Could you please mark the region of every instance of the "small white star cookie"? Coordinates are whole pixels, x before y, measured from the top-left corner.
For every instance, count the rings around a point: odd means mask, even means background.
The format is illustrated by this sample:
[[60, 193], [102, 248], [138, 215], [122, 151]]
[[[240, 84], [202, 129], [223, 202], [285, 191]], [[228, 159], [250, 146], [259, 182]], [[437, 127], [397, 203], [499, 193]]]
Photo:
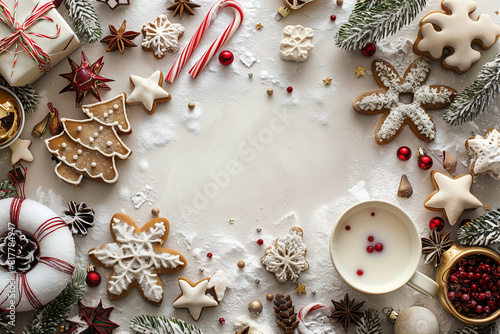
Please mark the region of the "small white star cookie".
[[473, 158], [470, 167], [470, 173], [475, 176], [488, 173], [495, 179], [500, 180], [500, 132], [494, 128], [490, 128], [486, 133], [484, 137], [477, 135], [475, 137], [471, 137], [466, 140], [465, 146], [469, 153]]
[[183, 277], [179, 277], [179, 285], [182, 293], [174, 300], [173, 305], [174, 308], [187, 308], [191, 315], [194, 320], [198, 320], [200, 318], [203, 308], [208, 307], [214, 307], [218, 305], [218, 302], [209, 295], [206, 294], [208, 284], [210, 279], [206, 278], [201, 280], [196, 283], [194, 283]]
[[32, 154], [28, 149], [31, 144], [31, 140], [16, 139], [9, 147], [12, 151], [11, 160], [12, 165], [14, 165], [21, 160], [27, 161], [28, 162], [32, 162], [34, 159]]
[[473, 195], [470, 191], [473, 179], [471, 174], [463, 174], [453, 178], [441, 172], [433, 170], [431, 174], [431, 180], [435, 189], [435, 191], [428, 196], [424, 203], [424, 207], [430, 210], [437, 211], [443, 211], [451, 226], [455, 225], [463, 211], [475, 209], [482, 206], [482, 204], [475, 195]]
[[152, 75], [147, 78], [135, 75], [130, 75], [130, 83], [134, 91], [127, 97], [126, 102], [129, 104], [138, 104], [140, 103], [149, 114], [154, 113], [157, 103], [169, 101], [171, 99], [171, 95], [162, 87], [163, 78], [163, 74], [160, 70], [156, 70]]

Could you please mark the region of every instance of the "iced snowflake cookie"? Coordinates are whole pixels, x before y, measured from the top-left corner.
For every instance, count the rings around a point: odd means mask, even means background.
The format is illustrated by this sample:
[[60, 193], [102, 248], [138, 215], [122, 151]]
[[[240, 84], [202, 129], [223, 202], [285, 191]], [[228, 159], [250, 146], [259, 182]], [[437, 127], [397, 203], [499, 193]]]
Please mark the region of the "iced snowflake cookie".
[[456, 91], [449, 87], [441, 85], [434, 85], [430, 86], [425, 84], [430, 72], [430, 60], [419, 56], [408, 68], [402, 78], [388, 61], [381, 59], [376, 59], [372, 64], [372, 70], [376, 81], [380, 87], [379, 90], [367, 92], [357, 96], [353, 101], [353, 107], [355, 111], [365, 114], [383, 114], [375, 130], [375, 140], [377, 144], [382, 145], [389, 143], [402, 131], [405, 125], [409, 125], [412, 130], [419, 139], [429, 142], [435, 138], [436, 134], [435, 124], [426, 110], [443, 108], [450, 104], [456, 95]]
[[110, 225], [111, 234], [115, 242], [94, 248], [89, 251], [89, 257], [97, 265], [114, 269], [108, 280], [107, 291], [110, 300], [117, 300], [126, 296], [133, 287], [137, 287], [144, 298], [153, 305], [161, 305], [163, 298], [163, 286], [157, 274], [177, 272], [186, 266], [186, 260], [179, 252], [161, 247], [168, 237], [169, 229], [169, 221], [164, 218], [156, 218], [148, 222], [140, 229], [131, 218], [119, 212], [112, 217]]
[[433, 211], [442, 211], [447, 218], [451, 226], [455, 225], [464, 210], [472, 210], [482, 206], [482, 204], [475, 195], [471, 194], [471, 188], [473, 180], [472, 176], [469, 174], [463, 174], [453, 178], [441, 172], [434, 170], [431, 174], [431, 180], [435, 190], [428, 196], [424, 202], [424, 207]]
[[305, 27], [299, 25], [293, 26], [289, 25], [284, 28], [283, 35], [282, 39], [280, 43], [280, 55], [282, 59], [287, 60], [293, 60], [299, 62], [307, 60], [309, 53], [314, 47], [312, 41], [314, 33], [313, 29]]
[[278, 282], [283, 283], [288, 280], [296, 282], [301, 272], [307, 270], [309, 265], [305, 257], [306, 255], [306, 246], [303, 241], [303, 230], [299, 227], [292, 227], [284, 236], [277, 238], [277, 239], [274, 245], [266, 249], [265, 254], [261, 259], [262, 264], [264, 265], [267, 271], [274, 273]]
[[130, 83], [134, 91], [127, 97], [126, 102], [129, 104], [141, 104], [146, 111], [150, 114], [154, 113], [157, 103], [169, 101], [171, 99], [171, 95], [162, 87], [163, 79], [163, 74], [160, 70], [156, 70], [152, 75], [147, 78], [135, 75], [130, 75]]
[[477, 135], [466, 140], [465, 146], [469, 153], [473, 158], [469, 168], [472, 175], [476, 176], [488, 173], [495, 179], [500, 180], [500, 132], [493, 127], [486, 132], [485, 136], [481, 136]]
[[494, 23], [489, 15], [481, 14], [475, 21], [469, 17], [476, 9], [478, 4], [473, 0], [443, 0], [441, 6], [444, 12], [432, 12], [426, 15], [420, 22], [420, 27], [418, 36], [413, 46], [414, 53], [428, 57], [434, 60], [439, 60], [443, 55], [444, 48], [448, 51], [445, 55], [442, 61], [443, 66], [456, 72], [462, 74], [469, 70], [481, 57], [481, 53], [472, 48], [472, 44], [476, 44], [484, 50], [490, 49], [500, 36], [500, 27]]
[[194, 320], [198, 320], [201, 316], [203, 308], [208, 307], [214, 307], [218, 305], [218, 303], [214, 298], [207, 294], [207, 291], [210, 278], [205, 278], [195, 283], [183, 277], [179, 277], [179, 285], [182, 292], [174, 301], [173, 304], [173, 308], [186, 308], [189, 310], [190, 314]]
[[181, 24], [171, 23], [165, 14], [162, 14], [153, 21], [144, 25], [142, 29], [142, 33], [144, 37], [141, 45], [143, 50], [153, 52], [155, 58], [160, 59], [164, 57], [166, 52], [176, 52], [179, 48], [179, 43], [178, 39], [182, 36], [185, 30]]

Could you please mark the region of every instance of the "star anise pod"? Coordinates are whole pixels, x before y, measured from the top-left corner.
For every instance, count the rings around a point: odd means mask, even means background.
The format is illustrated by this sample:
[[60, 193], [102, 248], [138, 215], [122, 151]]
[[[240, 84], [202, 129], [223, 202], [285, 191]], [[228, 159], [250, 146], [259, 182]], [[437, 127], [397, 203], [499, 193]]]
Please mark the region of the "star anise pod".
[[175, 0], [175, 2], [166, 9], [169, 10], [174, 10], [173, 16], [175, 17], [178, 12], [181, 19], [184, 11], [190, 14], [190, 15], [194, 15], [194, 10], [193, 12], [192, 8], [200, 7], [200, 5], [193, 3], [188, 0]]
[[465, 314], [469, 313], [469, 312], [473, 307], [471, 302], [469, 301], [464, 301], [461, 299], [456, 299], [453, 303], [454, 306], [457, 311], [457, 312]]
[[113, 25], [109, 25], [109, 29], [111, 34], [105, 37], [100, 41], [103, 43], [108, 43], [107, 52], [116, 50], [117, 49], [123, 54], [126, 46], [129, 47], [137, 47], [137, 45], [131, 41], [136, 38], [140, 33], [135, 31], [126, 31], [126, 20], [124, 20], [121, 26], [118, 30]]
[[438, 233], [437, 228], [433, 228], [429, 237], [430, 238], [421, 238], [422, 244], [422, 253], [427, 254], [425, 258], [425, 265], [433, 261], [435, 268], [440, 263], [443, 253], [447, 250], [453, 245], [453, 241], [450, 238], [450, 231], [442, 235]]
[[355, 297], [351, 301], [346, 293], [343, 299], [339, 302], [332, 300], [333, 305], [334, 303], [335, 311], [328, 317], [333, 318], [337, 318], [339, 323], [343, 323], [344, 330], [347, 332], [351, 323], [351, 322], [358, 323], [363, 316], [363, 312], [358, 310], [363, 306], [364, 302], [359, 303], [355, 304]]

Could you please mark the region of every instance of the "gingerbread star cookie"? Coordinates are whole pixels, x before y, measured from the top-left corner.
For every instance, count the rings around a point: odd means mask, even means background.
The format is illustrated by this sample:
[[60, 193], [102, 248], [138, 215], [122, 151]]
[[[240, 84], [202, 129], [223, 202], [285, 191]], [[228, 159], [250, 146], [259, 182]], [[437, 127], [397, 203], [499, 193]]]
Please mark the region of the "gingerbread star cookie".
[[31, 140], [16, 139], [9, 147], [12, 151], [11, 160], [12, 165], [14, 165], [21, 160], [27, 161], [28, 162], [32, 162], [34, 159], [32, 154], [28, 149], [31, 144]]
[[145, 110], [150, 114], [154, 113], [157, 103], [169, 101], [171, 99], [171, 95], [162, 87], [163, 78], [163, 74], [159, 69], [150, 76], [146, 78], [135, 75], [130, 75], [130, 83], [134, 91], [127, 97], [126, 102], [129, 104], [142, 104]]
[[179, 252], [161, 247], [168, 237], [169, 229], [169, 221], [164, 218], [155, 218], [139, 228], [129, 216], [117, 212], [111, 219], [111, 232], [114, 242], [94, 248], [89, 251], [89, 258], [98, 265], [109, 268], [113, 268], [113, 272], [109, 278], [107, 287], [109, 300], [117, 300], [127, 295], [133, 287], [137, 287], [142, 296], [151, 304], [160, 305], [163, 299], [163, 285], [157, 274], [177, 272], [186, 266], [186, 260]]
[[375, 140], [377, 144], [382, 145], [391, 142], [403, 129], [405, 125], [409, 125], [412, 130], [419, 139], [429, 142], [436, 137], [436, 127], [427, 110], [443, 108], [451, 103], [456, 94], [455, 90], [449, 87], [441, 85], [434, 85], [430, 86], [425, 84], [430, 72], [430, 60], [421, 56], [410, 64], [402, 78], [390, 63], [382, 59], [376, 59], [372, 64], [372, 70], [376, 81], [381, 89], [364, 93], [356, 97], [353, 101], [353, 107], [355, 111], [365, 114], [383, 114], [375, 130]]
[[488, 173], [495, 179], [500, 180], [500, 132], [494, 128], [490, 128], [486, 133], [484, 137], [477, 135], [475, 137], [471, 137], [466, 140], [465, 146], [469, 153], [474, 157], [470, 165], [470, 173], [475, 176]]
[[195, 283], [193, 283], [189, 280], [183, 277], [179, 277], [179, 285], [182, 293], [174, 300], [173, 305], [174, 308], [187, 308], [194, 320], [198, 320], [200, 318], [203, 308], [208, 307], [214, 307], [218, 305], [217, 301], [209, 295], [206, 294], [210, 278], [205, 278]]
[[433, 170], [431, 174], [431, 178], [435, 191], [428, 196], [424, 203], [424, 207], [433, 211], [443, 211], [451, 226], [455, 225], [464, 210], [472, 210], [482, 206], [482, 204], [475, 195], [470, 192], [473, 179], [471, 174], [463, 174], [453, 178], [441, 172]]

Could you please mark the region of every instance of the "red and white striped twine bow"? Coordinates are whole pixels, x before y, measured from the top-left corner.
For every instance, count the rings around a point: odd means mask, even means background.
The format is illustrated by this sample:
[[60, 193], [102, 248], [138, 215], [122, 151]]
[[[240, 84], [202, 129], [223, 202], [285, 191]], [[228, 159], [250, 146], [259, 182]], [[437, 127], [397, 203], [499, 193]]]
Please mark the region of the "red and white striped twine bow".
[[[47, 20], [54, 22], [52, 18], [43, 15], [55, 6], [50, 2], [41, 5], [38, 2], [22, 24], [16, 21], [16, 13], [19, 0], [15, 1], [13, 14], [4, 2], [0, 0], [0, 21], [4, 23], [12, 32], [12, 34], [0, 39], [0, 54], [7, 51], [15, 43], [15, 56], [11, 74], [12, 77], [17, 61], [17, 57], [19, 53], [26, 52], [37, 64], [41, 72], [46, 72], [51, 69], [50, 57], [29, 35], [50, 39], [53, 39], [59, 36], [61, 28], [56, 22], [57, 33], [52, 36], [34, 32], [27, 32], [25, 31], [37, 22], [41, 20]], [[19, 43], [23, 50], [18, 51]]]

